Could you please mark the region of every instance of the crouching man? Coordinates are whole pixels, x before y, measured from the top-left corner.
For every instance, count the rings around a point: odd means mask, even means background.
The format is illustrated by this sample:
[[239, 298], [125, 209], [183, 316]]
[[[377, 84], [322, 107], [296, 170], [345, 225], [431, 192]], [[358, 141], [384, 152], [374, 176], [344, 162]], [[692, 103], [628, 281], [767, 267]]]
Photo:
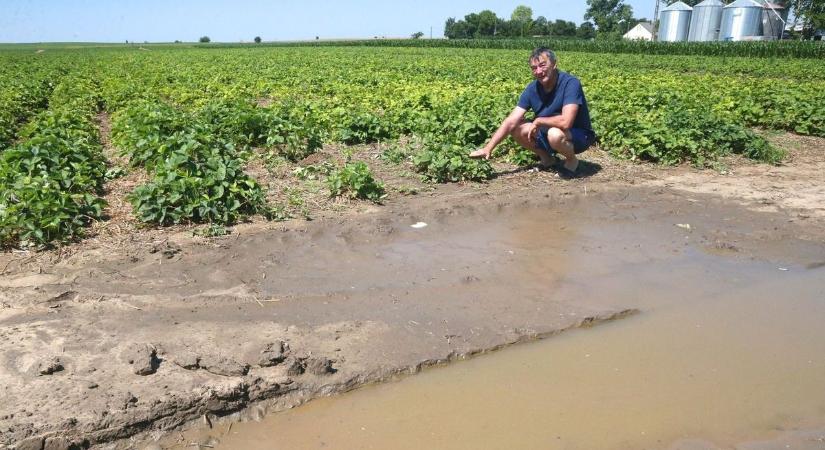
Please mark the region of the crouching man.
[[[470, 157], [481, 157], [489, 159], [494, 149], [510, 134], [520, 145], [533, 151], [541, 159], [540, 168], [548, 168], [556, 163], [554, 155], [559, 154], [564, 157], [563, 164], [559, 164], [555, 167], [563, 177], [576, 177], [579, 163], [576, 155], [584, 151], [595, 141], [596, 137], [592, 129], [588, 107], [580, 81], [574, 76], [558, 70], [556, 66], [556, 56], [551, 50], [543, 47], [534, 50], [528, 60], [535, 80], [528, 85], [521, 95], [517, 105], [502, 123], [485, 146], [470, 153]], [[530, 110], [535, 113], [535, 119], [531, 121], [525, 119], [525, 113]]]

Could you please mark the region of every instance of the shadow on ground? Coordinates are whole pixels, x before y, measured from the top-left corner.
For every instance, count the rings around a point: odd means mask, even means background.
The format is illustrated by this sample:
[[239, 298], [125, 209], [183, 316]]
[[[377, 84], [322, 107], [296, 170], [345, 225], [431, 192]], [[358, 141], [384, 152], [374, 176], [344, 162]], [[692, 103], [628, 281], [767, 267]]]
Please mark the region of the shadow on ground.
[[[514, 169], [501, 171], [494, 174], [494, 179], [503, 176], [532, 171], [548, 171], [556, 173], [562, 176], [559, 172], [557, 165], [549, 167], [543, 167], [537, 163], [532, 165], [519, 167]], [[587, 178], [597, 174], [602, 170], [602, 166], [598, 163], [580, 160], [578, 168], [576, 172], [576, 178]]]

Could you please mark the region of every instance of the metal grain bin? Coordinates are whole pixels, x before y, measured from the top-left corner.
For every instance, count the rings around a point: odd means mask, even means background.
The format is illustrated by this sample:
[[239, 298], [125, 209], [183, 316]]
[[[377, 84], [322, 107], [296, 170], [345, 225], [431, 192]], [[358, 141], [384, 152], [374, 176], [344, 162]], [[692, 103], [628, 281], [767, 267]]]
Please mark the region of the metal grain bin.
[[761, 38], [762, 32], [762, 23], [763, 5], [760, 4], [753, 0], [737, 0], [723, 8], [719, 39], [725, 41], [751, 40]]
[[774, 3], [767, 0], [755, 0], [759, 3], [763, 5], [762, 24], [763, 36], [767, 39], [781, 39], [784, 26], [787, 20], [788, 12], [786, 8], [780, 4]]
[[721, 23], [724, 4], [721, 0], [705, 0], [693, 7], [688, 35], [688, 41], [713, 41], [718, 40]]
[[678, 1], [663, 9], [660, 15], [658, 38], [659, 41], [673, 42], [678, 41], [686, 41], [690, 25], [692, 8], [683, 2]]

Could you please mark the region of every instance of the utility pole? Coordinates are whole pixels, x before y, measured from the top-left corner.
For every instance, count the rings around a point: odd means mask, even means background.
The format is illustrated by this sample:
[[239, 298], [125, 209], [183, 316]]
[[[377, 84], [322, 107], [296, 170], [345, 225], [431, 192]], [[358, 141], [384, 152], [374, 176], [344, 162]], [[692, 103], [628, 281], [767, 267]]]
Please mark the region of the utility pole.
[[655, 7], [653, 21], [653, 39], [654, 41], [658, 40], [659, 13], [660, 1], [661, 0], [654, 0], [655, 2]]
[[432, 39], [432, 32], [433, 28], [431, 25], [430, 30], [430, 39]]

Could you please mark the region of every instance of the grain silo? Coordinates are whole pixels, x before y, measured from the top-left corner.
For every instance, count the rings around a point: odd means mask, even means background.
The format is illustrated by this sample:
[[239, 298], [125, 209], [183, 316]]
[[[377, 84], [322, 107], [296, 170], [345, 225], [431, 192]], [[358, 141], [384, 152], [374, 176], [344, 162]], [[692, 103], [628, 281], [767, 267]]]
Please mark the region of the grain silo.
[[760, 4], [753, 0], [737, 0], [723, 8], [719, 39], [725, 41], [756, 40], [762, 38], [762, 27], [763, 5]]
[[759, 3], [763, 5], [762, 20], [762, 36], [766, 39], [772, 40], [782, 38], [783, 30], [787, 21], [788, 11], [783, 5], [766, 0], [755, 0]]
[[661, 11], [660, 18], [658, 36], [658, 41], [674, 42], [687, 40], [691, 17], [692, 8], [681, 1], [677, 1]]
[[721, 0], [705, 0], [693, 7], [688, 35], [688, 41], [713, 41], [718, 40], [721, 23], [724, 4]]

